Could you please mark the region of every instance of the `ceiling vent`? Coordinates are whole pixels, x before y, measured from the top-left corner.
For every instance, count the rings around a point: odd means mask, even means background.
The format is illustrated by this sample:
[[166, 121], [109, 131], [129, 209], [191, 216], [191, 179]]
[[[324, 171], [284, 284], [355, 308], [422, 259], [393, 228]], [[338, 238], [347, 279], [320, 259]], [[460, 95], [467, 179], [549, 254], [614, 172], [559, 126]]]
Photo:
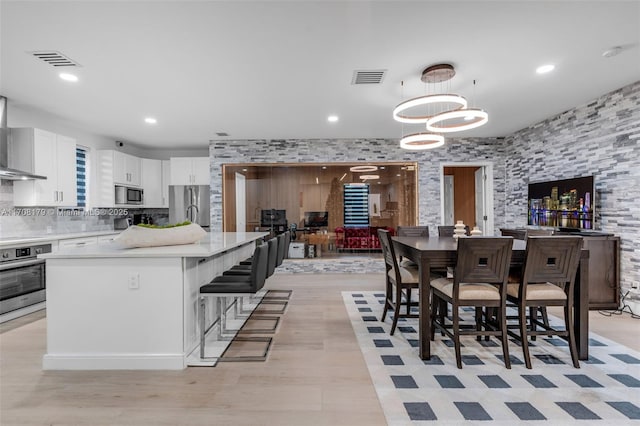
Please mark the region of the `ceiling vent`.
[[38, 59], [46, 63], [55, 67], [80, 67], [81, 65], [71, 59], [63, 54], [57, 51], [37, 51], [33, 52], [28, 52]]
[[383, 81], [386, 71], [387, 70], [357, 70], [354, 71], [352, 80], [351, 84], [359, 85], [360, 84], [379, 84]]
[[225, 132], [216, 132], [216, 135], [220, 137], [224, 137], [229, 136], [229, 134]]

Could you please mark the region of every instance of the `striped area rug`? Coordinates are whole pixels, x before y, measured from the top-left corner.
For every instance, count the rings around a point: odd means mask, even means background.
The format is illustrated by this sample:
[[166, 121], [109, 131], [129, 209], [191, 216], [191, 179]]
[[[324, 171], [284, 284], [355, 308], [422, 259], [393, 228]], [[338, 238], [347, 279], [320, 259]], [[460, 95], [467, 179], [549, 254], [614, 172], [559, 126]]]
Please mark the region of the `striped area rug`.
[[[525, 369], [520, 345], [515, 341], [510, 341], [511, 371], [504, 367], [500, 343], [495, 339], [479, 342], [472, 336], [462, 338], [463, 370], [456, 369], [453, 341], [438, 334], [432, 345], [432, 359], [424, 362], [418, 357], [418, 336], [417, 319], [400, 319], [394, 336], [390, 336], [391, 319], [388, 314], [385, 323], [380, 322], [384, 299], [383, 292], [356, 292], [343, 292], [343, 299], [389, 425], [481, 423], [486, 421], [507, 425], [546, 421], [552, 424], [638, 424], [640, 419], [640, 354], [624, 346], [594, 334], [590, 335], [590, 359], [582, 362], [580, 370], [573, 368], [568, 347], [565, 341], [556, 337], [538, 337], [531, 347], [533, 370]], [[473, 308], [465, 313], [468, 322], [473, 323]]]

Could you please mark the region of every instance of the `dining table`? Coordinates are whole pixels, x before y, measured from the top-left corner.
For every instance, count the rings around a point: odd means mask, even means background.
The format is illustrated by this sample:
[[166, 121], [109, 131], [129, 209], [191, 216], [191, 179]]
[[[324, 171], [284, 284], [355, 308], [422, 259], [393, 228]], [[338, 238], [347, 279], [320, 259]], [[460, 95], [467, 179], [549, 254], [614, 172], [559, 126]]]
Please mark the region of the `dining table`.
[[[449, 267], [455, 267], [457, 256], [457, 240], [451, 237], [402, 237], [396, 236], [392, 238], [395, 254], [411, 260], [419, 266], [419, 355], [421, 359], [428, 360], [431, 356], [431, 339], [430, 279], [432, 270], [442, 271]], [[588, 273], [589, 251], [584, 248], [581, 252], [580, 261], [574, 285], [574, 306], [573, 325], [579, 360], [588, 360], [588, 334], [589, 330], [588, 321]], [[511, 260], [511, 267], [523, 267], [526, 251], [526, 240], [514, 239]]]

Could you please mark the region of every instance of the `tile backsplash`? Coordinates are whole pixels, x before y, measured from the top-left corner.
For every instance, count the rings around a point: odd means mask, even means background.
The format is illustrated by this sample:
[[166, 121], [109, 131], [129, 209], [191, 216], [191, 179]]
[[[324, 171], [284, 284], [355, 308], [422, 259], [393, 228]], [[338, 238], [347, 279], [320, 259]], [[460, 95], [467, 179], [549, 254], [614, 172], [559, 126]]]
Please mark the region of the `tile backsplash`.
[[168, 209], [144, 209], [140, 208], [132, 209], [120, 208], [108, 209], [104, 208], [85, 211], [77, 209], [67, 209], [48, 207], [39, 207], [17, 208], [13, 206], [13, 181], [0, 180], [0, 238], [28, 237], [51, 234], [63, 234], [93, 231], [109, 231], [114, 229], [114, 219], [118, 218], [131, 217], [135, 214], [145, 214], [153, 219], [153, 223], [165, 225], [168, 221]]

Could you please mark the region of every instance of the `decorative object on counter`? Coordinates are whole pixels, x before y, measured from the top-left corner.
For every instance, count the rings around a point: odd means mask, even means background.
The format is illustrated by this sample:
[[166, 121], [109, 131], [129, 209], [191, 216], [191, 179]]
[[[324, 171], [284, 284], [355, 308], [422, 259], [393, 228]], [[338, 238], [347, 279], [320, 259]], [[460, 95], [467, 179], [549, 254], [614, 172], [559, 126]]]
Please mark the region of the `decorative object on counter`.
[[481, 236], [483, 234], [482, 230], [480, 230], [477, 226], [473, 226], [475, 227], [470, 231], [471, 236]]
[[206, 231], [197, 224], [187, 221], [181, 223], [161, 226], [155, 225], [146, 225], [142, 224], [132, 226], [120, 233], [113, 241], [127, 248], [148, 247], [189, 244], [197, 242], [206, 235]]
[[459, 219], [454, 227], [454, 231], [453, 238], [457, 240], [458, 238], [462, 236], [466, 236], [466, 225], [460, 220]]

